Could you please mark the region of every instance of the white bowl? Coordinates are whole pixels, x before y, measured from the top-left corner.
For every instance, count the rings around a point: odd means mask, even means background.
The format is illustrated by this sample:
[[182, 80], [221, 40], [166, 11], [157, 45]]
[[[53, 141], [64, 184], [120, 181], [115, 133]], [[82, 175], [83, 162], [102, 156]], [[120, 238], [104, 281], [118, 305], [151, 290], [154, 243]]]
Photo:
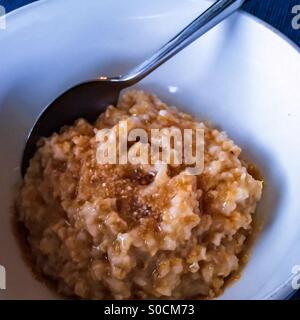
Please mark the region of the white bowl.
[[[237, 13], [204, 36], [156, 71], [139, 85], [182, 109], [209, 120], [226, 131], [244, 150], [244, 156], [250, 161], [258, 165], [267, 181], [258, 213], [265, 221], [264, 227], [256, 241], [250, 261], [243, 272], [241, 279], [226, 290], [221, 299], [247, 299], [284, 298], [293, 291], [291, 283], [293, 266], [300, 265], [300, 152], [299, 148], [300, 126], [300, 97], [299, 82], [300, 66], [299, 51], [286, 40], [252, 17], [243, 13]], [[116, 75], [124, 73], [147, 57], [208, 6], [209, 2], [201, 0], [142, 0], [121, 1], [77, 0], [53, 0], [37, 2], [7, 15], [7, 30], [0, 30], [0, 144], [1, 148], [0, 169], [0, 264], [6, 268], [7, 278], [6, 290], [0, 290], [0, 298], [52, 298], [57, 297], [43, 285], [34, 279], [24, 261], [11, 229], [11, 208], [16, 184], [20, 181], [19, 166], [26, 135], [44, 106], [65, 90], [76, 83], [102, 75]]]

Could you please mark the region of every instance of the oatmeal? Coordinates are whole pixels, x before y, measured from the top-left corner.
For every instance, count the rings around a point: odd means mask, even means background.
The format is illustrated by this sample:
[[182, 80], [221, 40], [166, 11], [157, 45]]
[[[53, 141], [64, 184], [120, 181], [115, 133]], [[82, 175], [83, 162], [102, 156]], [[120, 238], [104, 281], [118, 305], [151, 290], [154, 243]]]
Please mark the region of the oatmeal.
[[[168, 106], [152, 95], [139, 91], [131, 91], [126, 93], [116, 107], [110, 105], [93, 125], [80, 118], [73, 126], [63, 127], [59, 133], [40, 140], [38, 150], [30, 163], [18, 201], [18, 218], [28, 231], [28, 243], [36, 271], [55, 281], [58, 291], [66, 295], [89, 299], [212, 298], [223, 292], [226, 281], [241, 265], [246, 241], [253, 229], [253, 215], [262, 191], [262, 182], [253, 178], [247, 164], [240, 160], [241, 149], [230, 140], [226, 134], [201, 123], [204, 133], [204, 171], [198, 175], [188, 175], [184, 165], [160, 164], [98, 164], [96, 157], [98, 145], [97, 134], [103, 128], [117, 128], [119, 121], [126, 121], [129, 128], [139, 127], [144, 129], [172, 127], [182, 129], [199, 127], [198, 122], [190, 116]], [[130, 149], [138, 142], [133, 142]]]

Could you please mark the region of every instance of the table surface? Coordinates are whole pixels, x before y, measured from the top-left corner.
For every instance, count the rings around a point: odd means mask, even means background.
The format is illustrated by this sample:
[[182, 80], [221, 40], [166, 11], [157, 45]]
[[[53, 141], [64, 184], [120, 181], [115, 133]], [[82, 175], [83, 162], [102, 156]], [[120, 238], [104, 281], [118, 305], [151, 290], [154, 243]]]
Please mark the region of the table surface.
[[[295, 31], [292, 27], [292, 20], [294, 16], [292, 12], [292, 8], [296, 5], [300, 5], [300, 0], [248, 0], [244, 5], [242, 9], [258, 17], [271, 25], [284, 34], [295, 43], [300, 47], [300, 29]], [[7, 13], [15, 9], [30, 3], [39, 0], [0, 0], [0, 5], [4, 6]], [[300, 300], [300, 291], [293, 296], [292, 300]]]

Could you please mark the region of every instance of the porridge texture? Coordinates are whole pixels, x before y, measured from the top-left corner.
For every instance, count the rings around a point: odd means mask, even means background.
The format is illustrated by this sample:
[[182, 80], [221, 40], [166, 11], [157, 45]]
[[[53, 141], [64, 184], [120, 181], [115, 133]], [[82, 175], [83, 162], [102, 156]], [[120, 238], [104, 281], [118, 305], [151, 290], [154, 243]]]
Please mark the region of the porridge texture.
[[253, 229], [253, 215], [261, 195], [263, 183], [252, 176], [248, 165], [239, 158], [241, 150], [226, 134], [200, 122], [205, 134], [204, 171], [198, 175], [187, 175], [184, 165], [123, 165], [97, 164], [96, 157], [98, 143], [96, 137], [99, 129], [118, 127], [119, 120], [126, 120], [129, 130], [136, 127], [148, 130], [155, 128], [176, 127], [180, 129], [193, 128], [199, 124], [192, 117], [166, 105], [154, 96], [141, 91], [129, 91], [121, 99], [117, 107], [109, 106], [93, 125], [80, 118], [73, 126], [63, 127], [59, 133], [40, 140], [38, 149], [30, 164], [17, 203], [17, 218], [26, 227], [28, 244], [36, 272], [53, 280], [58, 291], [64, 295], [90, 299], [212, 298], [222, 293], [228, 277], [238, 270], [242, 263], [245, 244]]

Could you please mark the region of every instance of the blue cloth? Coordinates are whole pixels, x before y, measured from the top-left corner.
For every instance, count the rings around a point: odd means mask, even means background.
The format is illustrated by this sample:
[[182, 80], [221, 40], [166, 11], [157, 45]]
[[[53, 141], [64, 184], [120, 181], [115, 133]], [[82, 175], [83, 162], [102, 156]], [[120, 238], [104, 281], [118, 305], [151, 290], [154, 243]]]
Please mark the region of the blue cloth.
[[[295, 15], [292, 12], [292, 8], [296, 5], [300, 5], [300, 0], [250, 0], [245, 3], [243, 9], [246, 11], [256, 16], [265, 21], [280, 31], [288, 37], [293, 41], [300, 47], [300, 29], [295, 31], [292, 27], [292, 20]], [[30, 3], [39, 0], [0, 0], [0, 5], [4, 6], [7, 13], [15, 9]], [[293, 300], [300, 300], [300, 291], [294, 295]], [[300, 19], [299, 22], [300, 25]]]

